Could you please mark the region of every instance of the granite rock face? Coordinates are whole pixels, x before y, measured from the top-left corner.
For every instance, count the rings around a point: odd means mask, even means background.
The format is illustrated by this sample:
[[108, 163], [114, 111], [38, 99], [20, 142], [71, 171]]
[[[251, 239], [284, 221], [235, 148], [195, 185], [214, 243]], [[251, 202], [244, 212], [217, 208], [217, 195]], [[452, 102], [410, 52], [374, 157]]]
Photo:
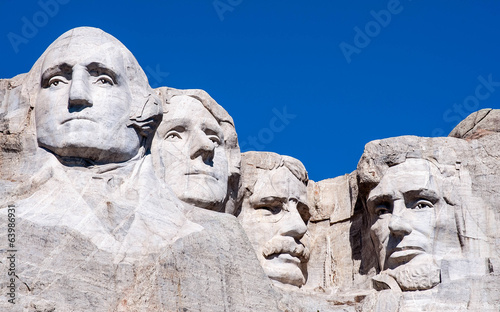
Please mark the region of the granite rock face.
[[298, 159], [269, 152], [240, 153], [235, 125], [228, 112], [203, 90], [179, 90], [167, 87], [151, 88], [143, 71], [131, 52], [115, 38], [99, 29], [84, 27], [68, 31], [47, 48], [30, 72], [0, 81], [0, 227], [3, 231], [0, 240], [0, 311], [498, 311], [500, 300], [500, 125], [500, 110], [486, 109], [471, 114], [446, 137], [432, 138], [406, 136], [369, 141], [354, 172], [317, 182], [308, 179], [307, 171]]
[[475, 112], [471, 114], [465, 119], [456, 126], [449, 135], [451, 137], [461, 138], [471, 140], [491, 133], [500, 132], [500, 111], [492, 109], [482, 109], [482, 110]]

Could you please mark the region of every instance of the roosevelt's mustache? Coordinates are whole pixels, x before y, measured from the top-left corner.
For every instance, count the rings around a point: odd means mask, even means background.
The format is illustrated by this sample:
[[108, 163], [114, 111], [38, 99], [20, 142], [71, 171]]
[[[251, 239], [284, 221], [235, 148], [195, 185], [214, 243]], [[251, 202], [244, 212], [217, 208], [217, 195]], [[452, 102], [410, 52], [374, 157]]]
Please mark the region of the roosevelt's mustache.
[[271, 256], [275, 254], [281, 254], [286, 253], [299, 258], [303, 262], [308, 262], [310, 253], [308, 248], [301, 243], [297, 243], [293, 237], [287, 236], [277, 236], [268, 241], [263, 248], [262, 253], [265, 258], [269, 258]]

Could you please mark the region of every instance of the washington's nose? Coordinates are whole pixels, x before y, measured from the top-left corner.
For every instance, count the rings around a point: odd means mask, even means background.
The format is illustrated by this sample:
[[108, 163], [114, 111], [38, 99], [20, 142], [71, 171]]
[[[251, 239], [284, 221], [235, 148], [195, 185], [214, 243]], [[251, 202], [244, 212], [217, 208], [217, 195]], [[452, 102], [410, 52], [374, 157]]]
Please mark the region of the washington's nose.
[[191, 145], [190, 156], [192, 160], [198, 157], [202, 157], [202, 160], [206, 163], [213, 161], [215, 146], [213, 142], [207, 137], [205, 133], [201, 133], [194, 136], [192, 140]]
[[300, 214], [297, 209], [297, 204], [294, 202], [289, 202], [288, 212], [286, 212], [281, 229], [280, 234], [284, 236], [290, 236], [299, 239], [303, 237], [307, 230], [307, 227]]
[[88, 74], [86, 70], [77, 68], [73, 72], [69, 93], [69, 101], [68, 105], [70, 110], [75, 110], [77, 111], [93, 105], [93, 102], [90, 93], [90, 87], [89, 83]]
[[398, 237], [402, 237], [408, 235], [412, 232], [412, 228], [408, 222], [401, 217], [397, 215], [392, 215], [389, 224], [389, 229], [393, 235], [394, 236]]

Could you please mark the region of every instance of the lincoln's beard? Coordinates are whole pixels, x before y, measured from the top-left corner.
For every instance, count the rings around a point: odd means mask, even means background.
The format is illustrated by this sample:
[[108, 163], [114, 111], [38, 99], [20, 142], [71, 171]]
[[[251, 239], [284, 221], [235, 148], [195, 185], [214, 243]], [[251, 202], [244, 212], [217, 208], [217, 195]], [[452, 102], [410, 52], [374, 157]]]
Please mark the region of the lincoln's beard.
[[424, 256], [425, 259], [420, 259], [416, 258], [404, 265], [402, 265], [392, 270], [388, 270], [387, 273], [394, 278], [402, 290], [405, 291], [424, 290], [432, 288], [440, 283], [440, 268], [430, 256], [426, 257]]
[[441, 282], [440, 272], [440, 268], [431, 255], [427, 254], [423, 254], [416, 257], [410, 261], [397, 267], [394, 269], [388, 269], [381, 272], [372, 278], [374, 289], [379, 290], [390, 289], [406, 291], [424, 290], [431, 289]]

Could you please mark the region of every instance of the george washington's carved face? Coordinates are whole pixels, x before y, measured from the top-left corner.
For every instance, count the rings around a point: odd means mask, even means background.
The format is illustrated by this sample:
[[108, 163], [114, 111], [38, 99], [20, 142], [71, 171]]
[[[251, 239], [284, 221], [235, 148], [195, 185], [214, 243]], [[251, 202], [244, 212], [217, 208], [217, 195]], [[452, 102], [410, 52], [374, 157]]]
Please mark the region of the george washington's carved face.
[[73, 39], [64, 38], [60, 44], [50, 50], [45, 56], [42, 66], [41, 85], [35, 106], [35, 118], [38, 144], [60, 156], [84, 158], [98, 163], [119, 162], [126, 161], [137, 154], [140, 144], [140, 139], [135, 129], [128, 126], [131, 113], [132, 97], [126, 73], [123, 48], [112, 42], [94, 45], [90, 39], [80, 41]]

